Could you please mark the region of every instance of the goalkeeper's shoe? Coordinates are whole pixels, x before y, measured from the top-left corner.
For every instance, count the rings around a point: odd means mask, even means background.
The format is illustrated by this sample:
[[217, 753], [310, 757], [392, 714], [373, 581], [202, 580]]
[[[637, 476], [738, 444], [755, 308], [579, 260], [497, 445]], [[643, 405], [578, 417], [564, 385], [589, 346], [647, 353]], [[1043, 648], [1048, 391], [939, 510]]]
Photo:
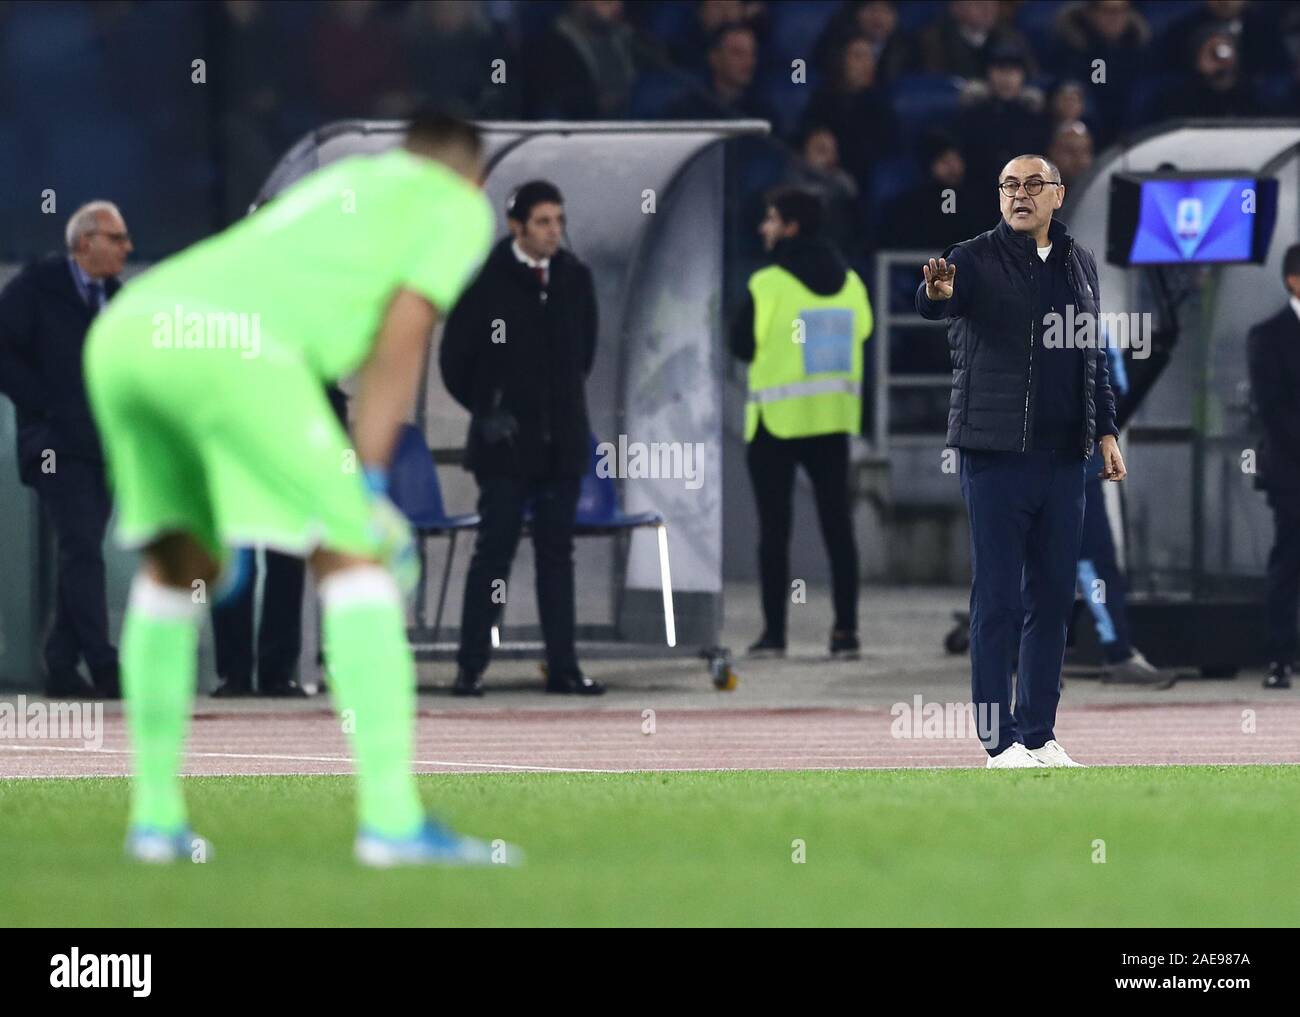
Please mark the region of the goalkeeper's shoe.
[[136, 861], [154, 864], [169, 864], [178, 860], [187, 859], [198, 862], [205, 862], [211, 859], [212, 853], [211, 844], [188, 828], [171, 833], [148, 827], [135, 827], [128, 831], [125, 845], [127, 856]]
[[492, 865], [517, 866], [523, 863], [522, 849], [501, 841], [491, 843], [456, 833], [434, 820], [426, 819], [419, 831], [411, 837], [399, 838], [389, 837], [364, 828], [359, 832], [355, 845], [355, 855], [360, 864], [381, 868], [409, 865], [487, 866]]

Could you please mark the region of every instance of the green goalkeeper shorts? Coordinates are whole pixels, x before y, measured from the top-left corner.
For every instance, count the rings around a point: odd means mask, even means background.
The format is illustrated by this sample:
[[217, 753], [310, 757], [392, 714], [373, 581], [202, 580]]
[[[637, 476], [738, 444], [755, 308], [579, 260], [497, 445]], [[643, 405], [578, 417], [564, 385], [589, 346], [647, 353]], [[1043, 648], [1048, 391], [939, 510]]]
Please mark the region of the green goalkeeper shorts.
[[322, 381], [310, 372], [298, 354], [244, 323], [241, 340], [234, 321], [209, 316], [182, 338], [157, 316], [115, 311], [111, 304], [97, 319], [88, 336], [84, 362], [88, 394], [104, 448], [117, 513], [116, 536], [124, 546], [139, 548], [175, 531], [189, 533], [220, 559], [228, 548], [261, 545], [304, 557], [320, 547], [374, 558], [380, 549], [370, 523], [370, 505], [356, 456], [325, 395]]

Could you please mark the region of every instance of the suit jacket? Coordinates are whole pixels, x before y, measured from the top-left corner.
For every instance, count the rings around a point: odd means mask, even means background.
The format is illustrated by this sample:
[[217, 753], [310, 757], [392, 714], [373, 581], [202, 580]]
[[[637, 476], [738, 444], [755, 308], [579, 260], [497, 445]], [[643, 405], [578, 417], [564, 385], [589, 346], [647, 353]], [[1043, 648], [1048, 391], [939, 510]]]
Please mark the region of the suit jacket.
[[[591, 272], [575, 255], [561, 248], [551, 259], [545, 296], [536, 275], [514, 256], [508, 236], [495, 246], [479, 274], [448, 316], [439, 351], [442, 380], [453, 398], [472, 413], [465, 465], [475, 473], [521, 476], [581, 476], [590, 466], [589, 427], [584, 384], [594, 361], [597, 332], [597, 311]], [[518, 427], [509, 439], [497, 436], [491, 422], [508, 414]]]
[[[30, 263], [0, 292], [0, 390], [15, 403], [17, 422], [17, 454], [22, 482], [30, 485], [46, 448], [54, 451], [56, 455], [102, 462], [102, 452], [87, 398], [82, 371], [82, 352], [93, 313], [77, 288], [66, 256], [58, 253]], [[104, 280], [108, 300], [121, 288], [116, 278]]]
[[1259, 489], [1300, 492], [1300, 319], [1289, 304], [1273, 316], [1256, 324], [1248, 333], [1248, 364], [1254, 410], [1261, 432], [1255, 484]]

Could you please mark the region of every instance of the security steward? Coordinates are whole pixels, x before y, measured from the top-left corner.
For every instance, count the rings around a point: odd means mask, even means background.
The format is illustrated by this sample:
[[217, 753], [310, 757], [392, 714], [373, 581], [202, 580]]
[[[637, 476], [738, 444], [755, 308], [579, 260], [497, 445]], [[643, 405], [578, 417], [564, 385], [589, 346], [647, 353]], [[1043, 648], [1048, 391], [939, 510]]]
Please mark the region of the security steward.
[[824, 208], [811, 192], [786, 187], [770, 194], [759, 232], [773, 263], [750, 276], [747, 297], [732, 325], [729, 345], [736, 358], [749, 362], [745, 431], [748, 464], [759, 516], [759, 563], [765, 631], [749, 649], [752, 656], [783, 656], [786, 648], [787, 606], [792, 596], [789, 561], [795, 470], [801, 465], [812, 483], [820, 527], [831, 565], [834, 612], [829, 648], [832, 658], [856, 659], [860, 651], [857, 628], [859, 570], [848, 488], [849, 436], [861, 430], [864, 345], [874, 325], [866, 287], [823, 234]]

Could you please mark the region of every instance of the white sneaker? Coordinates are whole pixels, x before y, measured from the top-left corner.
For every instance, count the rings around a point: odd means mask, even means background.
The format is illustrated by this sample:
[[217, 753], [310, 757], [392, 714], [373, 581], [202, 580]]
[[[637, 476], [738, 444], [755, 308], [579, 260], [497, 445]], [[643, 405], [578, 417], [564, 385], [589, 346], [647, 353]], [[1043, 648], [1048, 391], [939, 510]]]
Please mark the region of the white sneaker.
[[1043, 765], [1054, 767], [1072, 767], [1085, 768], [1085, 764], [1078, 763], [1071, 758], [1057, 741], [1049, 740], [1040, 748], [1031, 750], [1025, 749], [1026, 753], [1036, 759], [1041, 760]]
[[995, 756], [991, 756], [987, 761], [986, 768], [1035, 768], [1053, 765], [1042, 760], [1028, 750], [1022, 743], [1016, 742]]

